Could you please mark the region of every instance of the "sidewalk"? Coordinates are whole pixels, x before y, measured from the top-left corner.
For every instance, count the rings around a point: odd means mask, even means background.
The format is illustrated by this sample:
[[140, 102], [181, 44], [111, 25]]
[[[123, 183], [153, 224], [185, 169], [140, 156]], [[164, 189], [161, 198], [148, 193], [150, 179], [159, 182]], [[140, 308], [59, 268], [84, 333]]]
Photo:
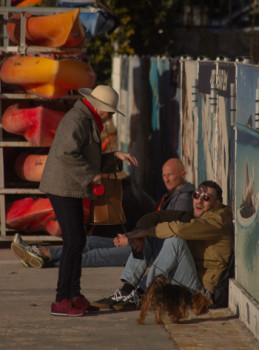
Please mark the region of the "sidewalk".
[[[178, 324], [165, 323], [165, 327], [154, 324], [154, 316], [151, 312], [147, 317], [145, 325], [137, 325], [136, 321], [139, 311], [127, 312], [118, 312], [107, 310], [103, 310], [97, 314], [78, 318], [56, 317], [49, 314], [50, 304], [54, 299], [58, 268], [41, 269], [25, 268], [7, 247], [0, 249], [0, 281], [1, 289], [0, 312], [0, 349], [10, 350], [51, 349], [61, 349], [118, 350], [127, 350], [135, 348], [139, 350], [171, 350], [178, 349], [182, 350], [211, 349], [249, 349], [254, 350], [259, 348], [259, 344], [242, 323], [228, 309], [212, 310], [206, 315], [194, 318]], [[120, 285], [119, 278], [123, 268], [106, 267], [102, 268], [83, 269], [82, 278], [82, 292], [91, 301], [110, 295]]]

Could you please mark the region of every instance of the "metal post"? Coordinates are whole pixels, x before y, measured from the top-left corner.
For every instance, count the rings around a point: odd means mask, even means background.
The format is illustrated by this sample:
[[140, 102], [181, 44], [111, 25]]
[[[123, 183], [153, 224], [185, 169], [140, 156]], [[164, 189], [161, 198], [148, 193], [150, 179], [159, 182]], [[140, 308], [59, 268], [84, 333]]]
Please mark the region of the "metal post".
[[259, 88], [257, 88], [256, 91], [256, 99], [255, 114], [255, 126], [256, 130], [259, 130]]
[[194, 78], [192, 82], [192, 105], [193, 109], [195, 107], [197, 107], [198, 100], [197, 96], [198, 88], [197, 90], [198, 84], [198, 79]]
[[235, 126], [236, 122], [236, 87], [234, 83], [231, 83], [230, 86], [230, 118], [231, 126]]
[[215, 83], [211, 83], [211, 87], [210, 100], [211, 113], [216, 113], [217, 99], [217, 90], [216, 85]]

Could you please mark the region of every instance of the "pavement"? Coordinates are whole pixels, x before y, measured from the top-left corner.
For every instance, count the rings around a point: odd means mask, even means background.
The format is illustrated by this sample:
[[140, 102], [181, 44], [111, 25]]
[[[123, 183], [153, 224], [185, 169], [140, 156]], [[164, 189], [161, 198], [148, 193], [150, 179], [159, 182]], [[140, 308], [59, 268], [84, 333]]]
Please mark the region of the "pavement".
[[[178, 324], [173, 324], [165, 317], [163, 326], [155, 324], [153, 313], [148, 314], [145, 325], [138, 325], [136, 321], [140, 311], [120, 312], [109, 310], [102, 310], [98, 313], [75, 318], [54, 316], [50, 315], [50, 304], [54, 300], [58, 269], [54, 268], [35, 269], [31, 268], [24, 268], [8, 246], [0, 244], [0, 284], [1, 288], [0, 309], [0, 349], [13, 350], [73, 349], [108, 350], [130, 350], [134, 349], [143, 350], [171, 350], [178, 349], [182, 350], [211, 349], [234, 349], [259, 350], [259, 344], [254, 337], [242, 323], [237, 316], [232, 314], [229, 309], [210, 310], [208, 314], [201, 316], [192, 316], [188, 319]], [[104, 268], [83, 268], [81, 284], [83, 294], [91, 301], [109, 296], [117, 288], [122, 285], [119, 280], [123, 267], [106, 267]]]

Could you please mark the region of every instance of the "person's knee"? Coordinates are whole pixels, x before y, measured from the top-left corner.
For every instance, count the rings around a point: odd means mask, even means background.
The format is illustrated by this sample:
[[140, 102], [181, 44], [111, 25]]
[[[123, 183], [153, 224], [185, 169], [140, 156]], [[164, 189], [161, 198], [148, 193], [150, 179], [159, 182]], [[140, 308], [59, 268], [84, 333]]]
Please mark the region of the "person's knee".
[[181, 249], [187, 245], [186, 241], [180, 238], [175, 237], [165, 238], [163, 245], [163, 248], [169, 247], [169, 248], [173, 246], [174, 247], [177, 249]]

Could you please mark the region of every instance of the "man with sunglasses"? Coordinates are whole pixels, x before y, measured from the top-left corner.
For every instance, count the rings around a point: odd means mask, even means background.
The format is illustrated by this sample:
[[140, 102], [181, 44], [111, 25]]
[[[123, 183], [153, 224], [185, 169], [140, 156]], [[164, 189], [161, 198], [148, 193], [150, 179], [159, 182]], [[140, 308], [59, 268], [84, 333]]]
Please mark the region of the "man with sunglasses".
[[[226, 270], [233, 248], [233, 238], [232, 215], [231, 207], [222, 204], [222, 191], [219, 185], [212, 181], [204, 181], [193, 194], [193, 211], [179, 211], [167, 210], [155, 212], [146, 215], [139, 220], [134, 231], [127, 233], [130, 244], [135, 251], [143, 253], [143, 260], [138, 260], [130, 256], [124, 269], [121, 279], [124, 284], [120, 291], [128, 289], [129, 293], [122, 298], [115, 298], [119, 295], [118, 290], [110, 297], [102, 300], [110, 300], [109, 307], [119, 311], [126, 310], [133, 310], [139, 307], [140, 300], [139, 285], [145, 290], [158, 274], [167, 274], [171, 279], [173, 284], [181, 284], [192, 290], [201, 290], [211, 297], [222, 273]], [[139, 283], [147, 271], [146, 279], [143, 284]]]

